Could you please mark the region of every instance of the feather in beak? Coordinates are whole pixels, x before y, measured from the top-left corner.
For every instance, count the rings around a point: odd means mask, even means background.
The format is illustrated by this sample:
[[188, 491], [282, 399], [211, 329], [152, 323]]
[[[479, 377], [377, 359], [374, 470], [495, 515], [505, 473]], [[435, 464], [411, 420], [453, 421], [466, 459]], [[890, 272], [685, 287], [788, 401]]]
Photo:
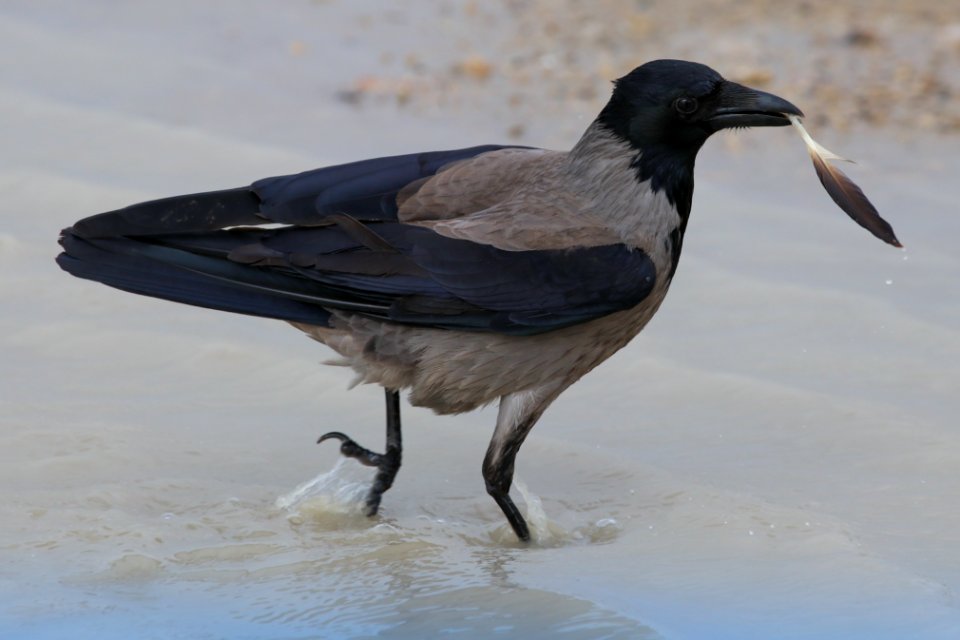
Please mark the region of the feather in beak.
[[830, 163], [831, 160], [852, 161], [837, 155], [816, 142], [805, 129], [799, 117], [791, 114], [784, 114], [798, 131], [806, 144], [817, 174], [823, 186], [834, 202], [856, 222], [878, 238], [896, 247], [902, 247], [890, 224], [881, 217], [877, 210], [858, 186], [838, 168]]

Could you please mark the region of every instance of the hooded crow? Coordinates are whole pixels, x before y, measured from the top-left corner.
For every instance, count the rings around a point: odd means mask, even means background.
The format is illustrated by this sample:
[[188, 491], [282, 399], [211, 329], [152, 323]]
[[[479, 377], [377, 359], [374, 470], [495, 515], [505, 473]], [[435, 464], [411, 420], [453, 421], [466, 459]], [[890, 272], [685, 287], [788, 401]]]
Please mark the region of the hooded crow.
[[365, 503], [368, 515], [375, 515], [401, 464], [400, 390], [408, 390], [410, 403], [443, 414], [457, 414], [499, 400], [497, 423], [481, 467], [486, 487], [521, 540], [530, 540], [529, 528], [509, 494], [517, 452], [533, 426], [557, 395], [634, 338], [660, 307], [675, 272], [691, 207], [696, 153], [713, 132], [732, 127], [783, 126], [801, 110], [781, 98], [728, 81], [707, 66], [673, 59], [646, 63], [616, 81], [611, 99], [572, 149], [565, 152], [514, 146], [488, 146], [379, 158], [256, 181], [251, 186], [150, 201], [83, 219], [61, 233], [58, 264], [71, 274], [134, 293], [230, 312], [285, 320], [338, 353], [363, 382], [383, 385], [388, 403], [385, 452], [375, 454], [338, 431], [319, 438], [340, 440], [342, 454], [378, 469]]

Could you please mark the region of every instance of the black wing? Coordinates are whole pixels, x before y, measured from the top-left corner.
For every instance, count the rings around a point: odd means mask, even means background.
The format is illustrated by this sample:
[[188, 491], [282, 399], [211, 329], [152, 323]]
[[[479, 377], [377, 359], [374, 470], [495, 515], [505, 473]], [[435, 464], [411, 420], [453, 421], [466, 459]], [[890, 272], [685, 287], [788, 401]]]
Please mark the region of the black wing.
[[432, 175], [444, 165], [500, 147], [477, 148], [376, 159], [259, 181], [246, 188], [156, 200], [84, 219], [62, 233], [59, 265], [70, 273], [132, 292], [220, 310], [323, 325], [329, 322], [331, 309], [358, 313], [387, 321], [419, 326], [528, 335], [565, 327], [637, 305], [652, 289], [656, 274], [651, 260], [641, 251], [620, 244], [567, 250], [506, 251], [473, 242], [448, 238], [422, 227], [397, 222], [396, 193], [410, 182]]

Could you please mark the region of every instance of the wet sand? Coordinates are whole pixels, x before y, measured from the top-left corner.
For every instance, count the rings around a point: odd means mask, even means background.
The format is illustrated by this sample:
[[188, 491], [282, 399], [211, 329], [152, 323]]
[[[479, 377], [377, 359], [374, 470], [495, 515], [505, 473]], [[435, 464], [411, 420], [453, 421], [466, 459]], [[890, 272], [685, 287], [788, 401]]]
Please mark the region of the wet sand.
[[[957, 16], [944, 2], [863, 11], [863, 2], [774, 13], [774, 3], [597, 3], [593, 19], [572, 3], [420, 3], [389, 11], [371, 1], [268, 4], [221, 2], [149, 5], [7, 3], [0, 12], [0, 46], [10, 64], [0, 79], [0, 118], [6, 125], [0, 177], [4, 198], [0, 246], [0, 638], [199, 638], [523, 637], [598, 638], [955, 638], [960, 636], [960, 273], [956, 118]], [[153, 197], [246, 184], [257, 178], [376, 155], [504, 141], [569, 148], [605, 98], [608, 80], [650, 57], [690, 57], [785, 96], [806, 110], [813, 136], [860, 163], [847, 169], [895, 228], [907, 250], [892, 250], [849, 221], [821, 191], [800, 139], [789, 129], [740, 132], [711, 139], [699, 158], [693, 218], [675, 284], [658, 316], [637, 340], [563, 395], [532, 433], [517, 462], [531, 498], [538, 542], [527, 549], [514, 542], [478, 472], [495, 411], [445, 418], [404, 406], [406, 462], [377, 519], [359, 517], [353, 498], [370, 473], [311, 443], [325, 430], [342, 429], [371, 444], [382, 438], [382, 396], [377, 388], [346, 390], [349, 374], [318, 364], [331, 354], [285, 325], [141, 298], [68, 277], [54, 265], [56, 231], [85, 215]], [[911, 65], [908, 82], [871, 102], [892, 60]], [[323, 490], [287, 510], [276, 502], [319, 474]], [[935, 92], [912, 85], [929, 66]]]

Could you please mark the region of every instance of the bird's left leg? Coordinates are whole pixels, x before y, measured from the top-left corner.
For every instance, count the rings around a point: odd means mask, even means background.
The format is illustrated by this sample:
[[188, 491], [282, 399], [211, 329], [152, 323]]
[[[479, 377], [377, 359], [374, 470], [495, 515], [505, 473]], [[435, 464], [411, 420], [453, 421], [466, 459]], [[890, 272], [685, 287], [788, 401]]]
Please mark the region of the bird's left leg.
[[340, 451], [343, 456], [357, 459], [360, 463], [368, 466], [377, 467], [378, 471], [366, 498], [366, 516], [372, 516], [377, 513], [383, 493], [390, 488], [401, 465], [402, 448], [399, 392], [386, 389], [386, 448], [383, 454], [373, 452], [359, 445], [351, 438], [340, 432], [329, 432], [320, 437], [317, 442], [322, 442], [328, 439], [337, 439], [341, 441]]

